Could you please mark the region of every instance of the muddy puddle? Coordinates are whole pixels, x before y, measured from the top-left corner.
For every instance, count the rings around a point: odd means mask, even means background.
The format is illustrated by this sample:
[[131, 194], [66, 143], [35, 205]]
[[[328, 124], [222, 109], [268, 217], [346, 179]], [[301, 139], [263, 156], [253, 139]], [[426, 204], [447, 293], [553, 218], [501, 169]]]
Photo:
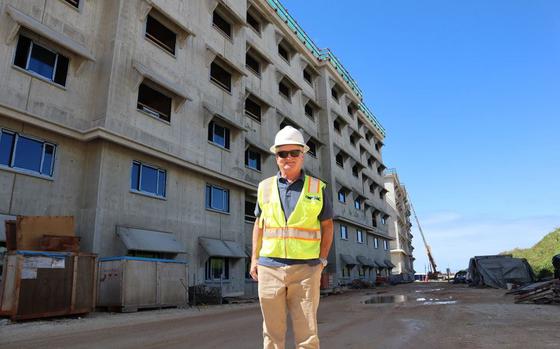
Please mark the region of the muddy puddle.
[[381, 304], [398, 303], [406, 302], [407, 298], [405, 295], [377, 295], [371, 297], [364, 301], [365, 304]]
[[416, 302], [421, 302], [422, 305], [445, 305], [456, 304], [458, 300], [455, 300], [451, 297], [441, 299], [437, 298], [416, 298]]

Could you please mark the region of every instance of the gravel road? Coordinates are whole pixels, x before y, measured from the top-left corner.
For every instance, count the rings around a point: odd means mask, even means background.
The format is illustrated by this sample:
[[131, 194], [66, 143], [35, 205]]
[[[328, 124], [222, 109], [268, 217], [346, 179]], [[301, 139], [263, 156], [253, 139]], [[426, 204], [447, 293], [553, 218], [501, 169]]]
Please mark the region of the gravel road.
[[[560, 306], [534, 305], [517, 305], [513, 303], [513, 297], [504, 295], [505, 291], [489, 289], [472, 289], [462, 285], [452, 285], [445, 283], [416, 283], [366, 290], [352, 290], [340, 295], [332, 295], [322, 299], [319, 312], [319, 327], [322, 348], [531, 348], [560, 348]], [[258, 303], [182, 309], [172, 309], [124, 314], [94, 313], [83, 318], [46, 320], [12, 324], [0, 325], [0, 348], [215, 348], [259, 348], [261, 344], [261, 319]], [[290, 334], [288, 343], [292, 343]]]

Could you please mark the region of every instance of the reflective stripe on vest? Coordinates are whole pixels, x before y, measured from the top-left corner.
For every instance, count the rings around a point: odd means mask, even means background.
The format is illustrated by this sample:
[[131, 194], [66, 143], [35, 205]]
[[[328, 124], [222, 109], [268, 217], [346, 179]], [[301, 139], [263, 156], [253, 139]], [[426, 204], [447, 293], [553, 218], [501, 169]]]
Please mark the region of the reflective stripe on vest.
[[299, 259], [311, 259], [319, 257], [321, 236], [319, 216], [323, 205], [323, 193], [324, 183], [313, 177], [305, 176], [304, 184], [299, 198], [293, 211], [288, 219], [285, 218], [279, 195], [277, 177], [273, 176], [259, 183], [258, 198], [261, 213], [259, 220], [259, 225], [263, 230], [263, 239], [260, 256]]

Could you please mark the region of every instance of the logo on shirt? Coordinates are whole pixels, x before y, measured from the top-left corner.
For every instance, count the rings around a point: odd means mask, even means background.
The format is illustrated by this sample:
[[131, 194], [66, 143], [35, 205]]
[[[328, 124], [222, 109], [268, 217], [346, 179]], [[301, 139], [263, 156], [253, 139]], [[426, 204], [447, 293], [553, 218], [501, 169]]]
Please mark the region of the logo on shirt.
[[306, 195], [306, 198], [310, 200], [315, 200], [319, 201], [321, 200], [320, 196], [318, 196]]

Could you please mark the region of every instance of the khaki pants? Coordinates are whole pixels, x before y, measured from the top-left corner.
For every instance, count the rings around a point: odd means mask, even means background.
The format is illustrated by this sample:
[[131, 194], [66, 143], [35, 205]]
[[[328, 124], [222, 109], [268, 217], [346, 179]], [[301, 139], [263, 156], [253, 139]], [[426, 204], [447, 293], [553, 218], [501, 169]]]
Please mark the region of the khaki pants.
[[265, 349], [284, 349], [287, 326], [287, 310], [290, 314], [295, 340], [296, 348], [301, 349], [306, 348], [319, 348], [319, 341], [317, 327], [317, 312], [320, 296], [320, 280], [322, 269], [322, 264], [312, 266], [305, 264], [299, 264], [282, 267], [274, 267], [258, 266], [258, 285], [259, 297], [263, 318], [263, 337]]

